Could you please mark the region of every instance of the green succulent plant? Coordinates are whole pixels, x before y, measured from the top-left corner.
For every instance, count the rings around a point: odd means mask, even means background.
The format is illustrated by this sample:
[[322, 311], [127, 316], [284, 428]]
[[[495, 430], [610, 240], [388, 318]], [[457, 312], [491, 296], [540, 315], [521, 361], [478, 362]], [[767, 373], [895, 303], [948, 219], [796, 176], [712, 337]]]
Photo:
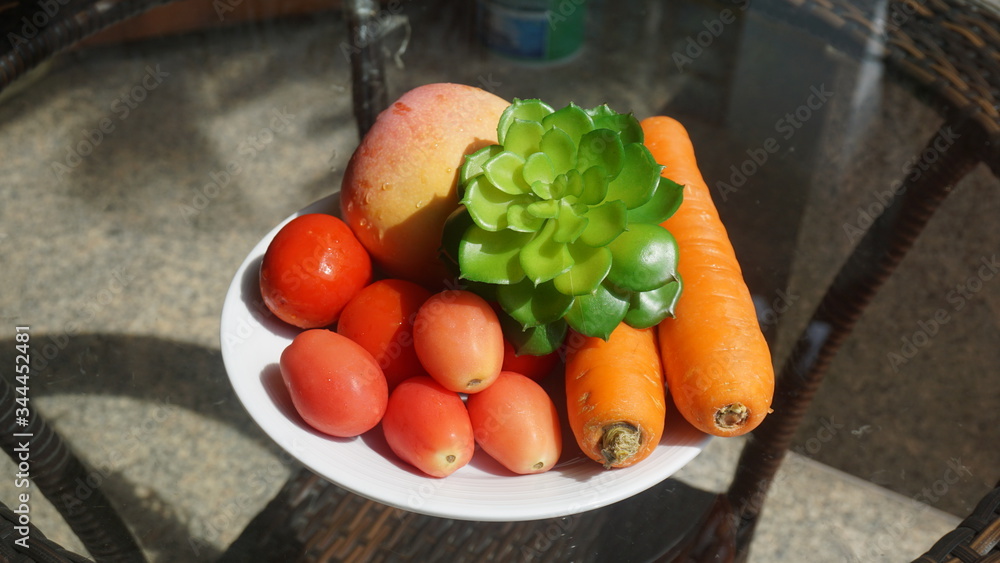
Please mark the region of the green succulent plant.
[[605, 338], [623, 321], [639, 328], [653, 326], [672, 313], [682, 285], [676, 268], [678, 253], [675, 239], [660, 224], [674, 213], [682, 201], [682, 187], [661, 175], [662, 170], [644, 145], [642, 129], [633, 114], [620, 114], [603, 105], [587, 111], [573, 103], [557, 111], [538, 99], [515, 100], [499, 118], [498, 143], [469, 155], [460, 173], [461, 206], [445, 227], [445, 252], [472, 289], [496, 300], [511, 319], [505, 319], [505, 332], [521, 353], [544, 354], [558, 347], [569, 327], [585, 335]]

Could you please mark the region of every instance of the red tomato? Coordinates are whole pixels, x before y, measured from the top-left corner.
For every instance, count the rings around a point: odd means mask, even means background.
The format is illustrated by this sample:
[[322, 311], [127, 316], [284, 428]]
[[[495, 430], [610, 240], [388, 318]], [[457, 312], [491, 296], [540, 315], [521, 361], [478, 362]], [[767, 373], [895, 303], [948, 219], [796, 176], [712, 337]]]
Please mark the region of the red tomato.
[[300, 333], [282, 353], [279, 362], [281, 374], [296, 410], [311, 427], [330, 435], [340, 437], [358, 436], [376, 426], [385, 413], [388, 400], [387, 382], [376, 361], [364, 348], [343, 336], [325, 329], [312, 329]]
[[412, 282], [395, 279], [378, 280], [360, 291], [344, 308], [338, 323], [337, 332], [358, 343], [373, 355], [385, 374], [391, 392], [401, 380], [414, 376], [427, 374], [419, 362], [413, 343], [413, 324], [420, 307], [431, 295], [430, 291]]
[[475, 447], [474, 435], [468, 412], [459, 394], [446, 389], [429, 376], [416, 376], [401, 382], [390, 396], [388, 406], [382, 421], [382, 426], [388, 445], [399, 458], [432, 477], [446, 477], [471, 461]]
[[505, 370], [489, 388], [467, 398], [467, 407], [474, 431], [475, 439], [486, 453], [512, 472], [519, 474], [541, 473], [550, 470], [560, 458], [562, 446], [562, 436], [558, 413], [554, 403], [542, 387], [535, 381], [523, 375]]
[[369, 255], [346, 224], [338, 218], [328, 214], [307, 214], [294, 219], [281, 228], [266, 250], [260, 269], [260, 286], [264, 303], [280, 319], [299, 328], [320, 328], [334, 323], [349, 300], [372, 280], [372, 267]]
[[475, 393], [489, 387], [500, 373], [503, 361], [503, 335], [499, 320], [489, 303], [474, 293], [462, 290], [447, 290], [431, 296], [420, 309], [414, 324], [414, 344], [420, 362], [430, 375], [447, 389], [458, 392]]
[[540, 380], [551, 374], [560, 360], [559, 352], [558, 351], [542, 356], [538, 356], [527, 354], [517, 355], [513, 346], [510, 342], [504, 339], [504, 357], [502, 370], [516, 372], [535, 380]]

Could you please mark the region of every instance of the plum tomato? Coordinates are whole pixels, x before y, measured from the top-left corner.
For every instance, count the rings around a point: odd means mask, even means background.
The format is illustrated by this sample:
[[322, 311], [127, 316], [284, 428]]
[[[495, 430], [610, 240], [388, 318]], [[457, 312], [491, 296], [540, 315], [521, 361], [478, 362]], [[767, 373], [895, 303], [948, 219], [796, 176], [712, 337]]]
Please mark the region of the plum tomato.
[[401, 380], [417, 375], [428, 375], [420, 363], [413, 344], [413, 324], [420, 307], [431, 296], [431, 292], [416, 283], [397, 279], [383, 279], [375, 282], [361, 290], [343, 309], [337, 327], [337, 332], [358, 343], [374, 356], [385, 374], [391, 392]]
[[490, 387], [477, 394], [468, 396], [466, 404], [474, 431], [475, 440], [487, 454], [512, 472], [519, 474], [542, 473], [552, 468], [560, 458], [562, 447], [562, 435], [558, 412], [554, 403], [546, 392], [537, 382], [526, 376], [514, 372], [504, 371]]
[[305, 329], [326, 327], [338, 320], [342, 310], [353, 296], [372, 281], [372, 266], [370, 257], [348, 226], [334, 215], [315, 213], [298, 216], [282, 227], [266, 249], [260, 269], [259, 277], [261, 293], [265, 304], [279, 319], [299, 328]]
[[390, 396], [387, 409], [382, 421], [382, 428], [389, 447], [401, 459], [432, 477], [446, 477], [467, 464], [474, 454], [475, 442], [469, 414], [460, 395], [443, 387], [429, 376], [415, 376], [400, 383]]
[[421, 306], [414, 324], [414, 342], [417, 355], [421, 363], [428, 373], [443, 386], [452, 391], [467, 393], [475, 393], [487, 388], [494, 381], [501, 371], [503, 359], [503, 335], [499, 319], [487, 301], [475, 294], [465, 290], [446, 290], [433, 295]]
[[351, 437], [360, 435], [377, 425], [385, 413], [388, 401], [388, 390], [385, 378], [375, 359], [360, 345], [341, 335], [327, 329], [311, 329], [298, 334], [280, 355], [279, 365], [282, 377], [296, 410], [307, 424], [323, 433], [338, 437]]
[[504, 357], [502, 370], [519, 373], [537, 381], [543, 379], [551, 374], [561, 359], [558, 351], [540, 356], [528, 354], [517, 355], [514, 346], [505, 337], [504, 344]]

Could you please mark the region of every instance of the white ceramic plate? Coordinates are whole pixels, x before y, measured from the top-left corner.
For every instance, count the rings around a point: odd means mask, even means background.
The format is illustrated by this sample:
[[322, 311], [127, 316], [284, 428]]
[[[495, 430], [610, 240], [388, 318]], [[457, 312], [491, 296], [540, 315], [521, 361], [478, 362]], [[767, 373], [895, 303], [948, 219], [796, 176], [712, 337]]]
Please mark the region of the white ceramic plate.
[[536, 475], [513, 475], [478, 449], [471, 463], [444, 479], [426, 477], [394, 457], [378, 427], [356, 439], [331, 438], [309, 428], [296, 413], [279, 375], [278, 360], [282, 351], [299, 331], [272, 316], [261, 301], [257, 276], [261, 258], [279, 228], [298, 215], [315, 212], [338, 214], [339, 198], [334, 194], [313, 204], [280, 223], [255, 246], [237, 271], [226, 296], [221, 319], [221, 347], [225, 366], [236, 394], [253, 419], [280, 446], [314, 472], [348, 490], [381, 503], [433, 516], [478, 521], [519, 521], [564, 516], [602, 507], [642, 492], [672, 475], [702, 451], [710, 439], [678, 418], [667, 422], [669, 431], [651, 456], [633, 467], [608, 471], [582, 455], [570, 433], [565, 435], [563, 460], [548, 472]]

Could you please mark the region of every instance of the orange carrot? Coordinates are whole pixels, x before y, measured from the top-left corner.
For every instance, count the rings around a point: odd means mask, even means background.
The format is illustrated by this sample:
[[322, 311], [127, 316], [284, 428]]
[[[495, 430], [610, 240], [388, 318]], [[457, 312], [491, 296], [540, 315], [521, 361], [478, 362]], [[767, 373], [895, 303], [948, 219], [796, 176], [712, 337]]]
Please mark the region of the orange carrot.
[[663, 175], [685, 186], [683, 203], [673, 216], [661, 224], [676, 237], [679, 250], [678, 269], [685, 286], [675, 309], [675, 317], [666, 319], [658, 325], [660, 349], [668, 388], [678, 410], [692, 425], [709, 434], [720, 436], [737, 436], [756, 428], [769, 412], [774, 390], [774, 374], [770, 352], [759, 326], [753, 303], [733, 248], [697, 165], [693, 145], [684, 127], [671, 117], [658, 116], [642, 120], [645, 142], [655, 160], [665, 167]]
[[654, 328], [636, 329], [622, 323], [612, 333], [608, 340], [573, 333], [568, 339], [565, 380], [569, 423], [578, 444], [587, 456], [609, 468], [630, 466], [648, 457], [659, 443], [665, 423], [666, 403], [663, 373]]

